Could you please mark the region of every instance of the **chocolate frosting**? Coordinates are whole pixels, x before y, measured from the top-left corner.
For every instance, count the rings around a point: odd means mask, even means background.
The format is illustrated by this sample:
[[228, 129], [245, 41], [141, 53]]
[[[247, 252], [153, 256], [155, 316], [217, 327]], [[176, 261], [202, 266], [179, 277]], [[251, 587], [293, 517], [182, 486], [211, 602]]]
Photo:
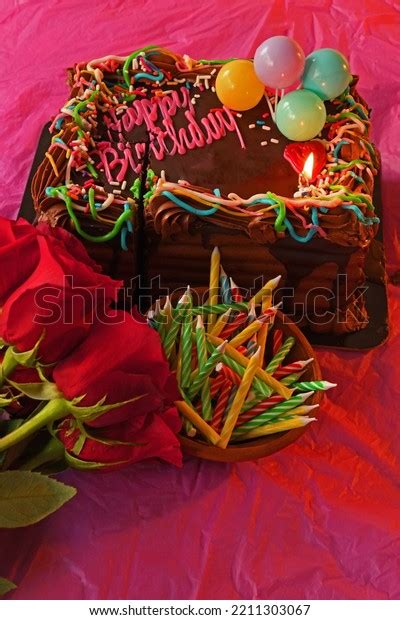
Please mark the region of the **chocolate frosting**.
[[[344, 195], [361, 193], [372, 196], [375, 173], [379, 166], [379, 153], [373, 151], [369, 137], [370, 124], [365, 103], [356, 92], [357, 77], [353, 79], [348, 100], [342, 98], [327, 104], [328, 121], [320, 137], [329, 154], [340, 139], [348, 142], [340, 147], [339, 166], [369, 156], [374, 159], [370, 166], [361, 165], [353, 174], [341, 177], [342, 194], [324, 187], [338, 180], [324, 168], [315, 183], [322, 183], [329, 208], [327, 212], [318, 211], [318, 226], [315, 237], [307, 243], [301, 243], [275, 227], [276, 213], [274, 209], [255, 215], [264, 205], [256, 201], [242, 217], [227, 209], [205, 216], [189, 212], [163, 193], [169, 182], [173, 188], [172, 195], [180, 197], [192, 209], [205, 209], [198, 197], [178, 194], [182, 189], [200, 192], [204, 198], [220, 195], [221, 199], [233, 201], [271, 192], [286, 203], [286, 217], [296, 235], [303, 237], [309, 232], [311, 207], [315, 204], [316, 191], [302, 202], [292, 196], [299, 190], [299, 176], [283, 155], [289, 142], [279, 131], [271, 119], [265, 98], [251, 110], [239, 114], [223, 109], [215, 91], [215, 80], [221, 65], [204, 63], [157, 48], [147, 53], [143, 67], [137, 57], [127, 69], [132, 86], [127, 86], [122, 69], [126, 58], [108, 57], [77, 65], [69, 71], [70, 97], [61, 114], [61, 128], [53, 129], [53, 138], [63, 142], [53, 144], [34, 177], [32, 193], [39, 219], [74, 229], [63, 199], [46, 195], [46, 188], [68, 185], [81, 227], [97, 237], [109, 232], [124, 209], [124, 201], [139, 209], [139, 232], [146, 236], [135, 240], [137, 259], [149, 277], [160, 276], [165, 286], [207, 285], [210, 251], [215, 244], [222, 249], [224, 266], [241, 286], [250, 287], [258, 276], [272, 277], [282, 273], [284, 286], [295, 288], [293, 303], [306, 303], [310, 318], [312, 307], [330, 310], [332, 318], [316, 329], [328, 331], [354, 330], [366, 324], [364, 301], [355, 294], [342, 301], [337, 282], [337, 274], [345, 274], [351, 287], [361, 286], [365, 279], [364, 263], [367, 250], [377, 231], [377, 224], [367, 225], [361, 221], [374, 215], [365, 202], [357, 204], [358, 210], [344, 208]], [[94, 182], [100, 205], [113, 195], [111, 203], [94, 220], [89, 210], [86, 183]], [[112, 262], [126, 274], [135, 270], [130, 252], [116, 261], [117, 238], [112, 244]], [[321, 286], [333, 292], [333, 299], [329, 303], [308, 293]], [[88, 244], [93, 251], [103, 255], [109, 269], [110, 254], [101, 250], [102, 244]], [[70, 152], [79, 148], [79, 164], [71, 167]], [[78, 118], [70, 110], [86, 100], [92, 96], [90, 105], [81, 106]], [[144, 76], [158, 72], [163, 74], [158, 83]], [[95, 167], [97, 178], [93, 179], [87, 162]], [[188, 148], [196, 138], [201, 146]], [[356, 117], [341, 118], [350, 110]], [[346, 319], [346, 311], [351, 308], [354, 312]], [[357, 117], [359, 103], [364, 108]], [[187, 259], [182, 270], [182, 256]]]

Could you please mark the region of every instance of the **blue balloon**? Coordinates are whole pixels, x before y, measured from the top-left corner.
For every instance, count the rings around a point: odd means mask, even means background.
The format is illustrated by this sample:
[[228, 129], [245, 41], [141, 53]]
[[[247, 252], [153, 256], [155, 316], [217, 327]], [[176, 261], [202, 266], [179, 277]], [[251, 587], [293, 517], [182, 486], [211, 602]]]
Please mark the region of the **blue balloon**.
[[313, 91], [316, 94], [323, 100], [330, 100], [335, 98], [342, 94], [351, 81], [352, 77], [347, 59], [339, 52], [333, 49], [327, 48], [323, 49], [319, 49], [307, 56], [302, 81], [303, 88]]

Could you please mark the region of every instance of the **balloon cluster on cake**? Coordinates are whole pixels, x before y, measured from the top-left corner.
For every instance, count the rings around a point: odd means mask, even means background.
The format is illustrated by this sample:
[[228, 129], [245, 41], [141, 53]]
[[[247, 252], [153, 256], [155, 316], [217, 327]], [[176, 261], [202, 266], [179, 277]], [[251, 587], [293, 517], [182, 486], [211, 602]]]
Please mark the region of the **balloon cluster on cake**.
[[[323, 129], [326, 119], [325, 101], [334, 99], [343, 93], [351, 81], [352, 77], [347, 59], [338, 51], [328, 48], [316, 50], [306, 57], [300, 45], [289, 36], [274, 36], [263, 42], [256, 50], [253, 62], [249, 60], [233, 60], [227, 63], [221, 68], [216, 81], [216, 94], [222, 103], [233, 110], [244, 111], [257, 106], [264, 96], [270, 109], [271, 115], [281, 133], [289, 139], [300, 142], [315, 138]], [[285, 89], [292, 87], [299, 82], [299, 87], [285, 94]], [[276, 92], [272, 99], [268, 93], [268, 89]]]

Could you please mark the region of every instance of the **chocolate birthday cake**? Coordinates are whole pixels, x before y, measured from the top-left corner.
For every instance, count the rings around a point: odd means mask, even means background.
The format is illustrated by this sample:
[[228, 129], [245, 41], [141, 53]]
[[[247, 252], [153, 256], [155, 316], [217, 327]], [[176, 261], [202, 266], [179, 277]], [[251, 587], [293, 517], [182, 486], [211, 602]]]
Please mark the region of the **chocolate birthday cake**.
[[[379, 224], [373, 205], [374, 178], [379, 168], [379, 155], [370, 138], [369, 108], [356, 91], [356, 76], [340, 96], [326, 103], [326, 121], [320, 133], [312, 140], [297, 142], [285, 137], [274, 121], [277, 93], [266, 90], [258, 105], [240, 113], [221, 103], [214, 83], [225, 61], [195, 60], [158, 47], [147, 47], [126, 57], [109, 56], [76, 65], [69, 73], [70, 97], [51, 124], [52, 143], [34, 178], [31, 190], [38, 219], [72, 230], [83, 239], [94, 259], [101, 263], [108, 273], [128, 280], [140, 274], [142, 283], [157, 297], [161, 289], [208, 285], [210, 253], [218, 245], [226, 268], [238, 286], [247, 289], [259, 288], [261, 280], [283, 275], [278, 296], [287, 312], [300, 324], [308, 324], [316, 331], [344, 332], [360, 329], [368, 323], [363, 294], [366, 256]], [[304, 166], [311, 153], [313, 158], [310, 171]]]

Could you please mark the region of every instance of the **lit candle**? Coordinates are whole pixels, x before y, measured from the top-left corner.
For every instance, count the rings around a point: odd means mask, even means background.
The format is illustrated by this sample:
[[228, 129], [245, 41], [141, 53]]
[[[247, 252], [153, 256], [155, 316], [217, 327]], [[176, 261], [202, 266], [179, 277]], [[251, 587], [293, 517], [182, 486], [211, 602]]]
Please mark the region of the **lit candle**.
[[308, 185], [313, 178], [314, 164], [314, 154], [315, 153], [311, 152], [305, 161], [304, 166], [302, 171], [302, 175]]

